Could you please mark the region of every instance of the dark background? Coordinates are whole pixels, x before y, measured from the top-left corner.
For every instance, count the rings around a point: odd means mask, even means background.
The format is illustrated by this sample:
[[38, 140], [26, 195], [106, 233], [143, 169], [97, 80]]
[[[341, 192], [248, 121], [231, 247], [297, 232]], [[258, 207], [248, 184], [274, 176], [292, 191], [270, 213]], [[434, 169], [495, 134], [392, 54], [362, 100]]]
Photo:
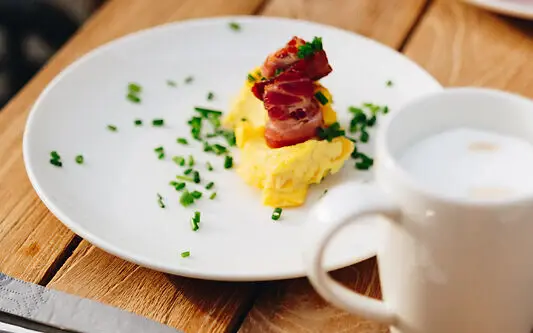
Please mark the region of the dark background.
[[0, 109], [4, 106], [11, 97], [15, 95], [48, 60], [76, 31], [91, 14], [102, 4], [105, 0], [0, 0]]

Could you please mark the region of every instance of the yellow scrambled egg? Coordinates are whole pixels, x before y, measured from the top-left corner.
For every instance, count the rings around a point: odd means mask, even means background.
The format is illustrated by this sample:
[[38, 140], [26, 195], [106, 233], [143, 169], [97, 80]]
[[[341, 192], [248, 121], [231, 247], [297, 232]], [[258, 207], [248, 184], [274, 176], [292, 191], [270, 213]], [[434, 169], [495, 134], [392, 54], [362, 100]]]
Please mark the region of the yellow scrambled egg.
[[[308, 188], [310, 184], [320, 183], [326, 175], [338, 172], [350, 155], [354, 147], [352, 142], [344, 137], [338, 137], [330, 141], [312, 139], [300, 144], [274, 149], [267, 147], [264, 137], [265, 124], [268, 118], [262, 102], [252, 94], [251, 89], [253, 83], [249, 80], [243, 87], [223, 121], [224, 126], [234, 129], [237, 145], [242, 150], [240, 161], [236, 170], [246, 183], [262, 190], [262, 200], [264, 205], [275, 207], [284, 207], [299, 206], [305, 202]], [[322, 107], [325, 124], [329, 125], [336, 121], [336, 114], [331, 105], [332, 96], [327, 89], [319, 84], [317, 88], [330, 102]], [[255, 69], [250, 75], [258, 80], [258, 73]]]

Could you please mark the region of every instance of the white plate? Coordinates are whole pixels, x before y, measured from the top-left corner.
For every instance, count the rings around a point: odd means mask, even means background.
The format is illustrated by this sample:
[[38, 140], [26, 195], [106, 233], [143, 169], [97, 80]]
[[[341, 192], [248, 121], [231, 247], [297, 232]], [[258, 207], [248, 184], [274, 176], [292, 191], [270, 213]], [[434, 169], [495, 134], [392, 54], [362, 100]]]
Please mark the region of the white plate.
[[[308, 39], [321, 35], [334, 72], [322, 81], [333, 92], [335, 105], [344, 124], [348, 119], [347, 106], [367, 101], [389, 105], [392, 110], [414, 97], [440, 89], [440, 85], [422, 69], [395, 51], [363, 37], [331, 27], [297, 20], [247, 16], [203, 19], [171, 24], [136, 33], [96, 49], [66, 69], [46, 88], [31, 111], [24, 135], [24, 158], [29, 177], [37, 193], [52, 213], [77, 234], [110, 253], [149, 268], [183, 276], [220, 280], [266, 280], [304, 276], [300, 253], [304, 241], [303, 228], [308, 222], [308, 210], [326, 188], [349, 179], [363, 179], [365, 175], [354, 170], [352, 161], [348, 162], [343, 171], [311, 190], [307, 205], [296, 209], [284, 209], [281, 221], [271, 221], [272, 208], [261, 206], [259, 191], [249, 187], [232, 171], [224, 170], [222, 158], [204, 153], [199, 145], [184, 146], [176, 144], [176, 137], [190, 135], [186, 121], [194, 114], [193, 106], [199, 105], [226, 110], [230, 101], [239, 91], [249, 70], [262, 63], [267, 54], [282, 46], [295, 34]], [[166, 161], [157, 160], [154, 148], [164, 144], [168, 156], [194, 154], [204, 179], [216, 182], [218, 197], [212, 201], [205, 198], [192, 208], [184, 208], [178, 203], [179, 194], [167, 184], [182, 171], [168, 157]], [[381, 234], [373, 220], [343, 234], [327, 254], [327, 266], [333, 270], [373, 256]], [[134, 104], [124, 99], [129, 81], [142, 83], [142, 104]], [[191, 232], [189, 221], [195, 209], [202, 212], [201, 230]], [[48, 161], [51, 150], [58, 150], [64, 162], [62, 168], [53, 167]], [[154, 128], [147, 122], [160, 117], [166, 120], [165, 128]], [[158, 192], [166, 198], [167, 208], [162, 210], [155, 199]], [[229, 21], [240, 22], [242, 29], [239, 33], [228, 28]], [[217, 171], [209, 173], [203, 167], [205, 161], [212, 161]], [[85, 164], [77, 165], [73, 158], [80, 153], [85, 156]], [[145, 127], [134, 127], [133, 118], [145, 119]], [[216, 99], [212, 102], [206, 102], [207, 91], [215, 91]], [[118, 125], [118, 132], [112, 133], [105, 128], [108, 123]], [[178, 80], [177, 88], [167, 86], [166, 79]], [[194, 83], [187, 85], [182, 81], [189, 75], [194, 75]], [[180, 252], [190, 250], [190, 258], [181, 258]], [[394, 80], [394, 87], [385, 87], [386, 80]]]
[[466, 2], [479, 7], [505, 15], [512, 16], [525, 19], [533, 19], [533, 0], [463, 0]]

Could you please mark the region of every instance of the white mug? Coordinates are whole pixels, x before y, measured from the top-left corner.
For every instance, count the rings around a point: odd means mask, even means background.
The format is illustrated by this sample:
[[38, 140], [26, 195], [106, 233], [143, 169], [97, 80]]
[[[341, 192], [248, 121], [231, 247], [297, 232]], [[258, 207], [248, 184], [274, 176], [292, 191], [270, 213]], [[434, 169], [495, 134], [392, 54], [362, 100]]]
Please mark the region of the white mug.
[[[377, 133], [375, 173], [375, 183], [344, 184], [331, 190], [313, 209], [312, 215], [326, 227], [305, 253], [307, 273], [312, 285], [327, 301], [350, 312], [390, 325], [392, 333], [531, 333], [533, 328], [533, 193], [499, 200], [462, 200], [444, 196], [416, 180], [398, 165], [398, 153], [420, 139], [447, 129], [465, 126], [508, 134], [533, 142], [533, 102], [517, 95], [482, 88], [452, 88], [414, 100], [386, 117]], [[323, 268], [323, 258], [328, 241], [346, 225], [357, 222], [360, 217], [375, 214], [384, 216], [384, 242], [376, 249], [383, 296], [383, 301], [375, 300], [351, 291], [334, 281]]]

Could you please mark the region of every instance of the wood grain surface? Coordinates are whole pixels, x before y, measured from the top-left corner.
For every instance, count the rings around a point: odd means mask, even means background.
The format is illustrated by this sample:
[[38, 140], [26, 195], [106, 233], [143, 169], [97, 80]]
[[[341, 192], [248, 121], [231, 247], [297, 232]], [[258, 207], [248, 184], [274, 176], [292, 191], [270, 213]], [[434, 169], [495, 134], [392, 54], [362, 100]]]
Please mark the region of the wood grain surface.
[[[324, 302], [304, 279], [265, 283], [227, 283], [204, 281], [170, 276], [139, 267], [107, 254], [84, 241], [78, 246], [79, 240], [50, 214], [34, 193], [26, 177], [21, 155], [21, 138], [28, 111], [40, 92], [59, 71], [96, 46], [133, 31], [177, 20], [196, 17], [235, 14], [259, 14], [300, 18], [330, 24], [360, 33], [395, 48], [404, 50], [407, 56], [419, 63], [445, 85], [473, 85], [499, 88], [533, 96], [532, 62], [533, 56], [533, 24], [495, 15], [453, 0], [433, 0], [427, 8], [424, 0], [151, 0], [110, 0], [9, 104], [0, 114], [0, 157], [3, 163], [0, 167], [0, 239], [0, 271], [28, 281], [44, 283], [52, 279], [48, 286], [111, 304], [190, 332], [344, 332], [375, 333], [388, 331], [384, 326], [345, 313]], [[374, 297], [380, 297], [376, 261], [372, 259], [334, 273], [335, 277], [351, 288]]]

